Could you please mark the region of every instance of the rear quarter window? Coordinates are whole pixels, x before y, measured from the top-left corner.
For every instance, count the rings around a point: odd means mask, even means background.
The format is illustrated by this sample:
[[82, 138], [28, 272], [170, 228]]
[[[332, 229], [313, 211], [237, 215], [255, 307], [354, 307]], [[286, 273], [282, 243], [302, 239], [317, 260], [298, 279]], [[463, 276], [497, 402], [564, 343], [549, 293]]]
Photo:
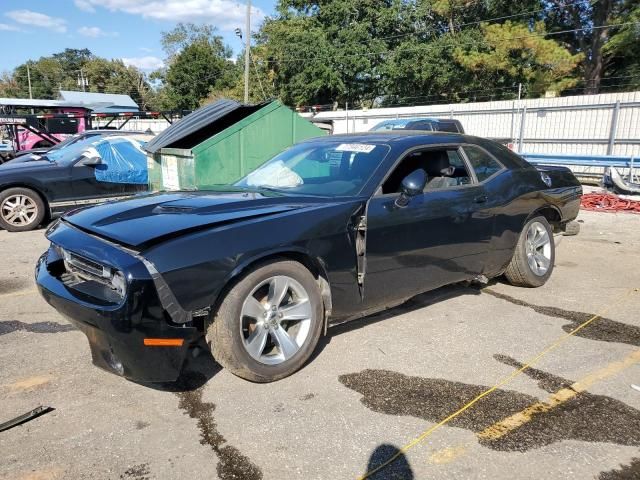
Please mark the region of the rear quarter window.
[[474, 171], [475, 171], [478, 182], [482, 182], [496, 173], [503, 169], [502, 165], [490, 155], [482, 149], [474, 146], [465, 146], [464, 150]]
[[438, 130], [443, 132], [458, 133], [460, 132], [460, 130], [455, 122], [452, 122], [440, 121], [438, 126]]

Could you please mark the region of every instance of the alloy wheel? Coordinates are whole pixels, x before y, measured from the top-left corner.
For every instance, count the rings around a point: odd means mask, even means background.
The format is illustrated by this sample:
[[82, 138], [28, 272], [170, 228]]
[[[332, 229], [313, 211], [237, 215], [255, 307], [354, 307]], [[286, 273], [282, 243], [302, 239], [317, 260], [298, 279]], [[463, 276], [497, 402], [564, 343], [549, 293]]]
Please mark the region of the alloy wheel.
[[20, 194], [8, 196], [3, 202], [0, 208], [0, 213], [4, 221], [11, 225], [18, 227], [22, 227], [33, 223], [37, 217], [38, 213], [38, 207], [34, 200], [27, 196]]
[[291, 358], [300, 350], [310, 333], [313, 311], [308, 293], [299, 282], [289, 276], [279, 275], [268, 278], [256, 286], [247, 297], [243, 303], [240, 317], [243, 346], [252, 358], [261, 363], [269, 365], [277, 365]]
[[543, 224], [539, 222], [533, 222], [529, 227], [527, 231], [525, 248], [528, 264], [533, 273], [538, 276], [544, 276], [549, 269], [551, 262], [551, 239], [547, 230]]

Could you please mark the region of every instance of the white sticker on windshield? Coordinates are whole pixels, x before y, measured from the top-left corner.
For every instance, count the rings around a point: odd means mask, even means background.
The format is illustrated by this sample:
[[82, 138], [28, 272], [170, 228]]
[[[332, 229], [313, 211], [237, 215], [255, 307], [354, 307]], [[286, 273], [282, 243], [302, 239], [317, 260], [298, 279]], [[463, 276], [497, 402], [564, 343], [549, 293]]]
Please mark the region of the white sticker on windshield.
[[369, 153], [375, 149], [375, 145], [360, 144], [341, 144], [334, 150], [339, 151], [344, 151], [364, 153]]

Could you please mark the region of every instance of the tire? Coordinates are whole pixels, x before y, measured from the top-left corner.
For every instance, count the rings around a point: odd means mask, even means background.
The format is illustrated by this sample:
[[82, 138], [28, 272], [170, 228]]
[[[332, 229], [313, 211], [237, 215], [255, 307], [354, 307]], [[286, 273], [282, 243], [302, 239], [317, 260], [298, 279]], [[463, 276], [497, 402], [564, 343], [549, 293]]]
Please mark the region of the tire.
[[26, 188], [16, 187], [0, 192], [0, 227], [11, 232], [17, 232], [33, 230], [42, 223], [46, 213], [45, 209], [45, 205], [41, 197], [34, 191]]
[[504, 274], [507, 279], [512, 285], [526, 287], [538, 287], [544, 285], [551, 275], [553, 271], [555, 259], [555, 245], [552, 229], [545, 217], [539, 216], [531, 219], [525, 224], [515, 249], [513, 257]]
[[[248, 380], [262, 383], [271, 382], [291, 375], [305, 364], [317, 346], [322, 329], [324, 309], [319, 287], [313, 275], [300, 263], [293, 261], [274, 261], [256, 267], [245, 275], [228, 291], [207, 330], [206, 337], [215, 360], [235, 375]], [[301, 319], [293, 320], [294, 314]], [[275, 310], [271, 304], [276, 304]]]

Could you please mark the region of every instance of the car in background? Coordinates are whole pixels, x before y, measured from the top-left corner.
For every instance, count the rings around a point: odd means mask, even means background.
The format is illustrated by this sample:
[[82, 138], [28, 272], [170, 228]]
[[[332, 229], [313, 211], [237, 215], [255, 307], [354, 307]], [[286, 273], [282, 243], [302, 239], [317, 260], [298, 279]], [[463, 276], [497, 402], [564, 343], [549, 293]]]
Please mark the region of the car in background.
[[52, 149], [44, 155], [21, 162], [10, 162], [0, 165], [0, 227], [9, 231], [25, 231], [34, 229], [43, 222], [80, 205], [94, 204], [147, 191], [148, 185], [146, 154], [141, 148], [153, 135], [122, 132], [109, 132], [105, 135], [101, 133], [72, 138], [64, 147]]
[[455, 133], [465, 133], [462, 125], [459, 120], [449, 119], [444, 119], [429, 117], [415, 117], [411, 118], [404, 118], [385, 120], [372, 127], [370, 131], [379, 132], [393, 130], [408, 130], [435, 131]]
[[49, 147], [43, 147], [17, 152], [16, 151], [15, 158], [6, 161], [5, 163], [15, 163], [26, 162], [36, 160], [40, 160], [42, 156], [47, 154], [48, 152], [57, 151], [75, 143], [91, 137], [104, 137], [114, 135], [153, 135], [153, 132], [126, 131], [112, 130], [88, 130], [69, 137], [57, 144]]
[[13, 155], [13, 147], [11, 141], [7, 140], [0, 140], [0, 164], [7, 160], [8, 159]]

